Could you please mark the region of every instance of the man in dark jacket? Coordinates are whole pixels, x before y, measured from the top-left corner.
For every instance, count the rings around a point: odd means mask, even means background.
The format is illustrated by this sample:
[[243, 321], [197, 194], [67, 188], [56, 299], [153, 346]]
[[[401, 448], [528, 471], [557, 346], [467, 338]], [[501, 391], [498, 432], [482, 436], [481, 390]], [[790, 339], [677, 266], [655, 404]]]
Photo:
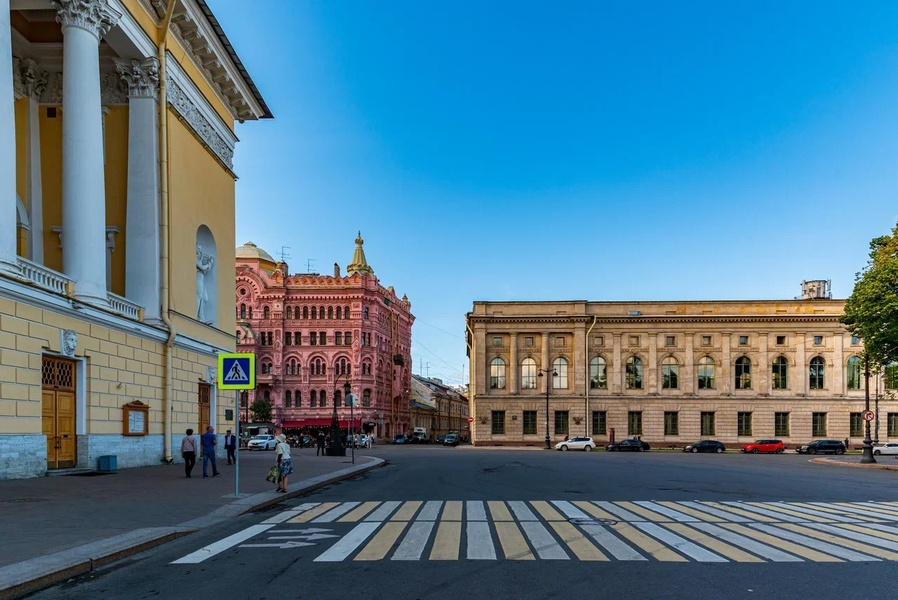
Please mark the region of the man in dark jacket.
[[317, 438], [317, 443], [316, 456], [320, 455], [323, 456], [325, 455], [325, 450], [326, 438], [324, 432], [319, 430]]

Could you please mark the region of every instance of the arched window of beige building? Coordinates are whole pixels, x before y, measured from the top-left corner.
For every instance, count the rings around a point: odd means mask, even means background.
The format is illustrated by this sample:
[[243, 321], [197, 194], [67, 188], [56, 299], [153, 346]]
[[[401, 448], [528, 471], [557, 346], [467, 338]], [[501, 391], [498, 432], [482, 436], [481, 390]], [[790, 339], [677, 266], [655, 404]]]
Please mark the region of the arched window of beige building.
[[810, 362], [809, 369], [809, 389], [825, 389], [825, 362], [823, 358], [818, 356], [813, 358]]
[[536, 361], [532, 358], [527, 357], [521, 363], [521, 385], [522, 389], [536, 389], [537, 385], [537, 368]]
[[698, 360], [698, 389], [715, 389], [715, 364], [713, 359], [707, 355]]
[[846, 377], [847, 385], [847, 389], [852, 390], [857, 390], [861, 389], [862, 363], [861, 359], [857, 356], [851, 356], [847, 362], [847, 372]]
[[495, 358], [491, 361], [490, 368], [490, 389], [504, 389], [506, 385], [506, 368], [505, 361], [500, 358]]
[[735, 361], [734, 382], [735, 389], [751, 389], [752, 385], [751, 378], [751, 360], [747, 357], [744, 356], [739, 358]]
[[562, 357], [557, 357], [553, 363], [553, 370], [557, 373], [557, 377], [552, 376], [553, 388], [558, 389], [566, 389], [568, 386], [568, 361]]
[[780, 356], [775, 358], [772, 364], [772, 381], [773, 389], [778, 390], [784, 390], [788, 388], [788, 361], [784, 356]]
[[643, 389], [643, 367], [641, 359], [635, 356], [630, 356], [626, 362], [626, 385], [627, 389]]
[[661, 364], [662, 384], [662, 389], [678, 389], [678, 362], [676, 358], [670, 356], [663, 359]]
[[590, 389], [607, 389], [607, 363], [603, 357], [593, 357], [590, 362]]

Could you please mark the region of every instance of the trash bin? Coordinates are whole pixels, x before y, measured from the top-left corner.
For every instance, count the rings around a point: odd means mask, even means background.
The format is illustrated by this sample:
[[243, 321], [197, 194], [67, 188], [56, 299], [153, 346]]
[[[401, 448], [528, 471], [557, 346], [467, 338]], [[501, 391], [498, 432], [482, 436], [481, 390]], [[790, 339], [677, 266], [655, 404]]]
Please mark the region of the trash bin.
[[98, 462], [98, 471], [103, 472], [115, 472], [117, 469], [117, 455], [105, 455], [99, 457]]

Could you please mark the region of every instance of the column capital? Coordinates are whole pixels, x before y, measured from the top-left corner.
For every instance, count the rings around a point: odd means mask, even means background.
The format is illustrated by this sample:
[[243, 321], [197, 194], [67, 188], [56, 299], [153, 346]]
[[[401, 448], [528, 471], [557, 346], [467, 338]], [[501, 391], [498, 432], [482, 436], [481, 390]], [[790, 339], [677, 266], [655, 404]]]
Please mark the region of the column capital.
[[56, 20], [64, 30], [68, 27], [77, 27], [92, 33], [98, 40], [105, 36], [118, 22], [123, 15], [109, 6], [107, 0], [50, 0], [57, 13]]
[[159, 62], [157, 58], [152, 57], [142, 60], [127, 60], [115, 59], [116, 69], [121, 79], [128, 87], [129, 97], [148, 97], [156, 99], [158, 95], [159, 83]]
[[38, 100], [45, 90], [48, 82], [49, 73], [41, 68], [37, 62], [29, 58], [19, 60], [19, 65], [20, 73], [24, 95], [32, 98]]

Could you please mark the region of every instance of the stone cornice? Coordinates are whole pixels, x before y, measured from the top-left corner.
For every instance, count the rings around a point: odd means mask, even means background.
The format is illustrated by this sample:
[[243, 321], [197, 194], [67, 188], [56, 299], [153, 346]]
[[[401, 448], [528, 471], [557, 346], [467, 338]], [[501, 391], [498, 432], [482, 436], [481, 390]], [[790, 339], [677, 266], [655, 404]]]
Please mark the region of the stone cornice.
[[177, 81], [171, 79], [167, 94], [167, 101], [199, 139], [221, 163], [228, 171], [233, 173], [233, 159], [234, 147], [223, 138], [210, 121], [206, 118]]
[[[627, 324], [638, 325], [642, 323], [766, 323], [773, 325], [793, 323], [839, 323], [839, 315], [753, 315], [749, 316], [733, 315], [679, 315], [677, 316], [601, 317], [596, 319], [595, 324]], [[592, 323], [592, 316], [553, 315], [535, 316], [476, 315], [468, 314], [467, 319], [474, 324], [500, 323], [504, 325], [513, 324], [552, 323]]]

